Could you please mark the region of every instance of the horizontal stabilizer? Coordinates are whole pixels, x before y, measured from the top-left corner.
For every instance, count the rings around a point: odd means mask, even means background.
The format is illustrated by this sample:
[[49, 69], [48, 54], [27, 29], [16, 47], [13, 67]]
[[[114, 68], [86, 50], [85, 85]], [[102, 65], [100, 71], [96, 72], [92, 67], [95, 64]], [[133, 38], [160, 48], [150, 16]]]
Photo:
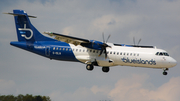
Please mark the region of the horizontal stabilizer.
[[[23, 14], [13, 13], [2, 13], [4, 14], [8, 14], [16, 16], [27, 16], [25, 15], [27, 14]], [[38, 18], [35, 16], [27, 15], [29, 17], [34, 18]]]
[[17, 37], [19, 42], [23, 42], [25, 41], [29, 43], [32, 43], [36, 41], [56, 41], [56, 40], [49, 38], [41, 34], [31, 23], [29, 17], [34, 18], [36, 18], [36, 16], [32, 16], [27, 14], [24, 10], [13, 10], [13, 12], [11, 13], [5, 13], [3, 14], [13, 15], [14, 17], [14, 19], [16, 27]]

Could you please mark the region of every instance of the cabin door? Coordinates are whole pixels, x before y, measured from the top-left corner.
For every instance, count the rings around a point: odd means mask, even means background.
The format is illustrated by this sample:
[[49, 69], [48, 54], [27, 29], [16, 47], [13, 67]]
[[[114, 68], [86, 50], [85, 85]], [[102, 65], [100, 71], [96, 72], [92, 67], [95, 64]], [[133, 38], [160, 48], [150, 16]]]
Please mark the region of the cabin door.
[[45, 50], [45, 54], [46, 56], [50, 56], [50, 47], [48, 45]]

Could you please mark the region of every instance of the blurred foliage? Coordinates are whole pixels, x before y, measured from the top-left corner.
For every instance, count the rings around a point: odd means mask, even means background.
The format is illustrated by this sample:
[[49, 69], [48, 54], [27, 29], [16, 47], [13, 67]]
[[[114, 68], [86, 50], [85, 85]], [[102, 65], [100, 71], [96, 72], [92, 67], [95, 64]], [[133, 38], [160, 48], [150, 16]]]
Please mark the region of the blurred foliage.
[[39, 95], [35, 96], [27, 94], [25, 95], [19, 94], [18, 96], [10, 95], [0, 95], [0, 101], [51, 101], [50, 97], [48, 96], [41, 96]]

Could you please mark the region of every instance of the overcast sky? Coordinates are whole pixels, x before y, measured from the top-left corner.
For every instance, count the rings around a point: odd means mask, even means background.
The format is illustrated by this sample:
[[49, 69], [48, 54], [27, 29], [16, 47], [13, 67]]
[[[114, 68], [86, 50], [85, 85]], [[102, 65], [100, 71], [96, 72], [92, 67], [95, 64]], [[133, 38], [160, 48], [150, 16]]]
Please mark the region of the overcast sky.
[[[11, 94], [15, 95], [22, 94], [28, 94], [48, 96], [54, 101], [101, 101], [105, 100], [109, 101], [179, 101], [180, 97], [180, 64], [179, 66], [180, 58], [180, 0], [0, 0], [0, 81], [0, 94]], [[20, 9], [25, 10], [28, 14], [37, 16], [37, 19], [30, 18], [32, 23], [40, 32], [49, 31], [80, 37], [80, 38], [91, 39], [102, 41], [102, 32], [104, 32], [106, 38], [110, 33], [111, 35], [109, 42], [118, 43], [133, 44], [133, 37], [135, 37], [137, 43], [140, 38], [142, 38], [141, 45], [153, 45], [165, 50], [174, 58], [178, 61], [178, 65], [170, 69], [167, 76], [162, 75], [163, 70], [159, 69], [152, 69], [136, 67], [121, 66], [111, 67], [109, 73], [103, 73], [100, 67], [95, 67], [93, 71], [87, 71], [84, 64], [79, 63], [51, 60], [17, 48], [9, 45], [10, 41], [16, 41], [17, 39], [13, 16], [1, 14], [5, 12], [11, 12], [15, 9]]]

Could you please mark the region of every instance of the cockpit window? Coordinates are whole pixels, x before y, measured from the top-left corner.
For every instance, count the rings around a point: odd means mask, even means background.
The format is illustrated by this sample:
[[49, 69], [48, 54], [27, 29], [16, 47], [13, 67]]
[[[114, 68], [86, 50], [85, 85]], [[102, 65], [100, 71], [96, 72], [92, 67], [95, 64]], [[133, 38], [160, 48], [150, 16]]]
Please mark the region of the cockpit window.
[[158, 52], [154, 55], [163, 56], [169, 56], [169, 54], [165, 52]]
[[169, 54], [167, 53], [162, 53], [166, 56], [169, 56]]
[[159, 52], [157, 52], [156, 55], [159, 55]]
[[161, 56], [164, 54], [161, 52], [158, 54]]

